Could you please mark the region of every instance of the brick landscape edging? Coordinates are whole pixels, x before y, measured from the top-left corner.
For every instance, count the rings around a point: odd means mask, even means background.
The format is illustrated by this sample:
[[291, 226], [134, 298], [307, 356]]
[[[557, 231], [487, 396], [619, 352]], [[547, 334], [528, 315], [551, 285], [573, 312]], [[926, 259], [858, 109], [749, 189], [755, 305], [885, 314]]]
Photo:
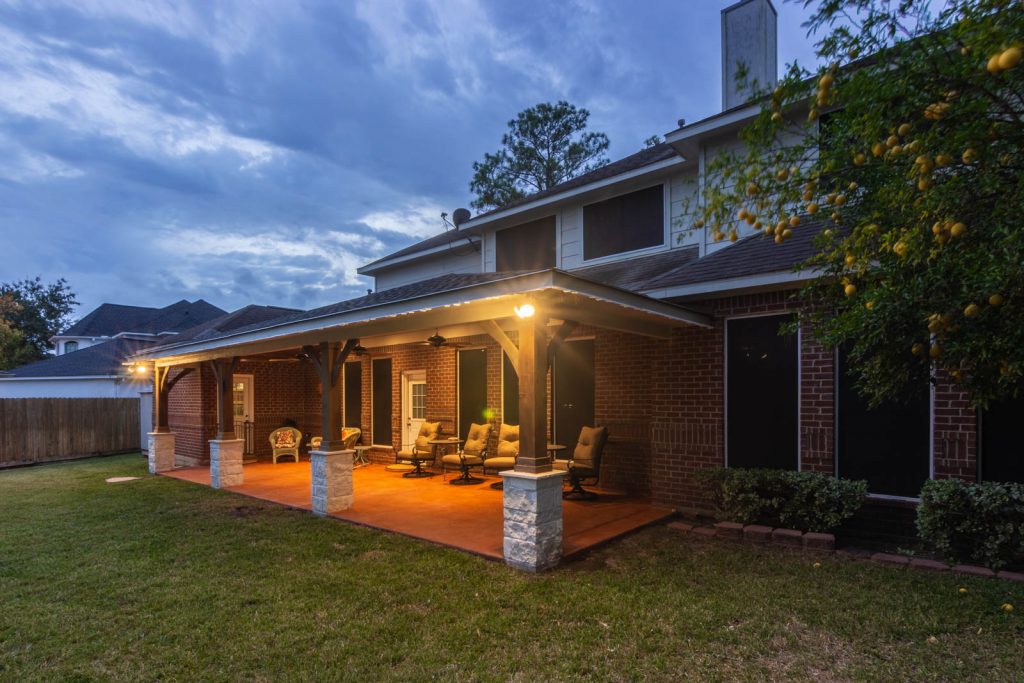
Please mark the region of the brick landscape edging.
[[[743, 525], [732, 522], [719, 522], [710, 527], [683, 521], [673, 521], [668, 524], [669, 528], [683, 533], [729, 541], [760, 545], [770, 544], [782, 548], [803, 550], [822, 553], [831, 553], [835, 551], [835, 535], [826, 533], [809, 532], [758, 525]], [[898, 567], [909, 567], [920, 571], [949, 572], [962, 576], [985, 578], [995, 578], [1024, 583], [1024, 573], [1005, 571], [994, 571], [985, 567], [965, 564], [949, 565], [943, 562], [922, 558], [913, 558], [903, 555], [878, 552], [870, 556], [871, 562]]]

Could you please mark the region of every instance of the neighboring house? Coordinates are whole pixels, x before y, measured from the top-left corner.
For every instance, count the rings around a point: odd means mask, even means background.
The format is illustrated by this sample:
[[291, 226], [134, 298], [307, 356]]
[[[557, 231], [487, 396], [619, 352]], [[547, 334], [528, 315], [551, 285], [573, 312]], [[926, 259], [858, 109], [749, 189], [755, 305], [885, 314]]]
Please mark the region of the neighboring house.
[[[814, 274], [795, 268], [810, 255], [817, 226], [809, 222], [781, 246], [746, 229], [736, 243], [715, 242], [707, 229], [694, 229], [692, 210], [705, 164], [716, 152], [739, 145], [737, 132], [760, 111], [746, 93], [734, 91], [732, 72], [742, 59], [753, 79], [768, 85], [776, 80], [775, 11], [769, 0], [744, 0], [722, 11], [723, 112], [666, 134], [666, 141], [538, 194], [460, 222], [457, 228], [395, 252], [358, 270], [376, 280], [375, 291], [365, 296], [200, 339], [173, 339], [138, 356], [157, 365], [161, 377], [184, 376], [171, 392], [158, 392], [170, 415], [156, 430], [176, 435], [170, 442], [179, 464], [209, 463], [212, 441], [218, 473], [230, 439], [231, 372], [252, 377], [256, 423], [272, 428], [288, 418], [310, 435], [358, 425], [377, 462], [392, 462], [393, 449], [412, 442], [422, 420], [440, 421], [444, 432], [464, 436], [474, 420], [519, 424], [533, 444], [518, 466], [525, 480], [548, 467], [536, 459], [541, 437], [572, 445], [583, 425], [606, 425], [611, 434], [601, 469], [601, 483], [687, 510], [708, 509], [697, 472], [715, 466], [774, 467], [866, 479], [877, 504], [912, 503], [927, 478], [1024, 479], [1011, 410], [1001, 405], [979, 416], [961, 390], [941, 375], [909, 403], [869, 411], [844, 372], [844, 355], [827, 350], [806, 327], [791, 335], [779, 335], [779, 326], [797, 310], [792, 294]], [[539, 554], [545, 532], [528, 541], [506, 537], [506, 558], [525, 543]], [[200, 417], [186, 407], [206, 406]]]

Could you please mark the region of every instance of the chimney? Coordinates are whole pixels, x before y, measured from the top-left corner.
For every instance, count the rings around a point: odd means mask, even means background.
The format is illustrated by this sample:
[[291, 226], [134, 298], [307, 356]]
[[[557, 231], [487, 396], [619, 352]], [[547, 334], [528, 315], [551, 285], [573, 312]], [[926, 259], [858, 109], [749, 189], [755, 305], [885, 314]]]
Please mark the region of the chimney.
[[[750, 85], [755, 80], [761, 89], [773, 89], [777, 81], [777, 13], [770, 0], [743, 0], [723, 10], [721, 14], [722, 38], [722, 77], [723, 111], [747, 103], [753, 95]], [[741, 90], [737, 88], [736, 77], [738, 63], [746, 64], [747, 71], [747, 86]]]

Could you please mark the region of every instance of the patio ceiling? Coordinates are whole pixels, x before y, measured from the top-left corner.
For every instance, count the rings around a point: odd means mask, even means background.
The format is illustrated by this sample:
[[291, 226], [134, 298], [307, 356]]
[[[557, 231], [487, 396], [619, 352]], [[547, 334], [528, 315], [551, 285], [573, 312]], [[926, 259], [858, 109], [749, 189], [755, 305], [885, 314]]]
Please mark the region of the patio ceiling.
[[674, 329], [686, 326], [709, 327], [711, 321], [704, 315], [679, 306], [597, 283], [553, 269], [529, 274], [517, 274], [463, 287], [332, 313], [293, 317], [283, 322], [226, 334], [216, 338], [161, 346], [136, 355], [135, 361], [151, 360], [158, 366], [189, 364], [231, 356], [252, 355], [299, 348], [306, 345], [357, 339], [367, 348], [423, 340], [423, 332], [442, 328], [449, 337], [491, 333], [494, 323], [509, 329], [514, 318], [514, 307], [530, 302], [549, 320], [570, 320], [582, 324], [657, 338], [668, 338]]

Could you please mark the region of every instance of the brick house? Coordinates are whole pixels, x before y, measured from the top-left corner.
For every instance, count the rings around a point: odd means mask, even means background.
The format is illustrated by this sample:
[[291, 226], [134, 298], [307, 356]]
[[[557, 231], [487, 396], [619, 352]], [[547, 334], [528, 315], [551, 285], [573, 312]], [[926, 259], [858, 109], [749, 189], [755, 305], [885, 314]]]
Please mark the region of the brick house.
[[[465, 436], [471, 422], [519, 424], [523, 435], [518, 466], [505, 477], [505, 554], [510, 563], [537, 570], [556, 561], [562, 519], [545, 492], [561, 480], [544, 458], [545, 441], [574, 443], [582, 425], [605, 425], [610, 435], [601, 470], [601, 484], [684, 510], [707, 509], [696, 475], [703, 468], [726, 466], [789, 468], [868, 480], [872, 500], [912, 504], [927, 478], [1024, 479], [1011, 434], [1013, 406], [994, 406], [982, 416], [969, 406], [968, 397], [941, 375], [914, 400], [869, 411], [845, 374], [843, 353], [824, 348], [806, 327], [789, 336], [778, 333], [797, 308], [793, 293], [815, 273], [798, 269], [811, 253], [815, 226], [807, 225], [780, 247], [742, 225], [737, 243], [717, 243], [689, 214], [707, 158], [738, 143], [737, 133], [760, 109], [732, 85], [738, 60], [763, 84], [775, 81], [775, 11], [769, 0], [745, 0], [722, 11], [723, 112], [665, 134], [666, 141], [567, 182], [477, 217], [456, 211], [456, 227], [361, 267], [360, 273], [374, 277], [376, 289], [364, 297], [151, 349], [139, 358], [154, 362], [159, 409], [155, 438], [171, 445], [156, 450], [174, 454], [155, 468], [235, 458], [229, 405], [250, 401], [261, 436], [253, 441], [253, 456], [267, 456], [264, 433], [290, 419], [306, 434], [340, 434], [341, 425], [360, 427], [372, 461], [394, 462], [392, 447], [410, 443], [422, 418], [441, 422], [444, 433]], [[339, 492], [334, 505], [350, 505], [351, 458], [335, 487], [330, 463], [313, 466], [314, 510], [318, 484]], [[532, 501], [525, 515], [510, 502], [509, 485]], [[237, 376], [247, 376], [248, 390], [234, 391]], [[537, 313], [517, 316], [528, 303]], [[329, 443], [317, 457], [332, 457]]]

